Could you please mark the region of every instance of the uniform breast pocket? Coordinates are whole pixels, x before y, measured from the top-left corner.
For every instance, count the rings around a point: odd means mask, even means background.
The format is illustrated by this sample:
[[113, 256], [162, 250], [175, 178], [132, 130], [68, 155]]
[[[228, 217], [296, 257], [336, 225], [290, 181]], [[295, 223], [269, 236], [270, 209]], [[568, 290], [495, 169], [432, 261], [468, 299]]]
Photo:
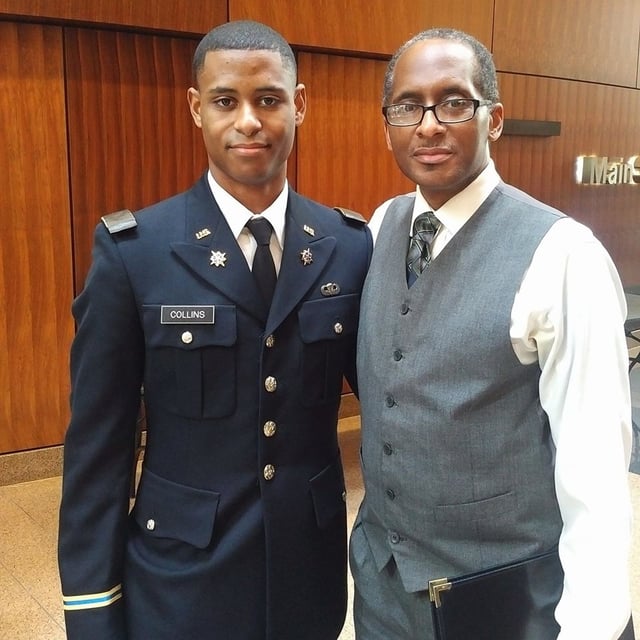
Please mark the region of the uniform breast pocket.
[[357, 293], [329, 298], [312, 300], [303, 304], [298, 313], [300, 332], [302, 343], [301, 375], [304, 392], [301, 400], [307, 407], [337, 400], [341, 391], [346, 358], [353, 358], [358, 321], [360, 297]]
[[194, 419], [224, 417], [234, 413], [236, 406], [236, 351], [237, 332], [236, 309], [231, 305], [215, 305], [214, 322], [206, 324], [161, 324], [161, 305], [148, 305], [143, 308], [146, 348], [145, 393], [151, 401], [162, 406], [171, 413]]

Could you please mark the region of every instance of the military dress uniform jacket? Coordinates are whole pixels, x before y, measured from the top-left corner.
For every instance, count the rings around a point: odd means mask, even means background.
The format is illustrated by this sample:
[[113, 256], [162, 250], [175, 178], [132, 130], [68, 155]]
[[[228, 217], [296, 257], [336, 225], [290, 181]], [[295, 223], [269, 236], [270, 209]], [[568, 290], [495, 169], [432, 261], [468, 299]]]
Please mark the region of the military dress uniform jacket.
[[[329, 640], [338, 637], [346, 610], [346, 542], [344, 482], [335, 430], [343, 375], [353, 370], [360, 295], [372, 248], [369, 230], [362, 224], [289, 191], [282, 263], [271, 309], [265, 307], [244, 257], [203, 177], [191, 190], [137, 213], [135, 227], [110, 234], [102, 223], [96, 230], [92, 265], [85, 288], [73, 305], [78, 330], [71, 352], [72, 416], [65, 442], [64, 478], [60, 522], [59, 559], [68, 637], [73, 640], [209, 640]], [[148, 427], [144, 464], [135, 505], [129, 515], [129, 486], [141, 384], [144, 388]]]

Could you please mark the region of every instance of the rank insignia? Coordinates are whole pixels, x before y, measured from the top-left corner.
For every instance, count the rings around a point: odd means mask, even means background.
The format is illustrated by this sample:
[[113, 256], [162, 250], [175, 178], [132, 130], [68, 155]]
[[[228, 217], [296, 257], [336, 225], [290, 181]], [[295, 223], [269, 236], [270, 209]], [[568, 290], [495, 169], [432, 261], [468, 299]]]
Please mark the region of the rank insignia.
[[226, 257], [226, 253], [218, 251], [213, 251], [212, 249], [210, 260], [210, 265], [217, 267], [225, 267], [227, 258]]
[[311, 264], [313, 262], [313, 258], [311, 250], [308, 247], [300, 252], [300, 258], [303, 265], [303, 266], [307, 266]]
[[312, 237], [315, 236], [315, 230], [307, 225], [306, 224], [303, 226], [303, 230]]
[[211, 231], [207, 228], [205, 228], [195, 233], [197, 234], [195, 234], [196, 239], [201, 239], [211, 234]]

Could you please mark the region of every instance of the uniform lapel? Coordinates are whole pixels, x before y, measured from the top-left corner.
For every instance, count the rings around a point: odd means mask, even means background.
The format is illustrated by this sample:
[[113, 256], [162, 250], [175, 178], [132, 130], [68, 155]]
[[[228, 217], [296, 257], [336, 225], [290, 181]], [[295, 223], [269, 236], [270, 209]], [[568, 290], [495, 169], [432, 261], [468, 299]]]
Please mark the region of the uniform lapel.
[[210, 191], [205, 177], [195, 185], [187, 199], [185, 229], [185, 241], [171, 243], [171, 249], [188, 268], [225, 296], [254, 316], [264, 321], [268, 312], [262, 300], [250, 270], [239, 246]]
[[286, 216], [284, 248], [279, 275], [266, 327], [266, 333], [271, 333], [291, 312], [320, 277], [334, 250], [336, 241], [334, 237], [325, 235], [322, 230], [322, 221], [306, 202], [290, 190]]

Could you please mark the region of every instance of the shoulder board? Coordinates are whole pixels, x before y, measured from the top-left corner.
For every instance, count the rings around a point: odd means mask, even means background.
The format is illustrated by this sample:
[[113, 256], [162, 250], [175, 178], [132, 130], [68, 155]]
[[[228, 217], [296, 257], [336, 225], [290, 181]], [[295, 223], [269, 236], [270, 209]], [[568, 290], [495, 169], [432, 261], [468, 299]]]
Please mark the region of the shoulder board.
[[102, 216], [101, 220], [103, 222], [110, 234], [114, 234], [124, 230], [134, 228], [137, 226], [137, 222], [132, 212], [128, 209], [125, 209]]
[[334, 210], [338, 212], [348, 221], [358, 222], [359, 223], [366, 224], [367, 220], [360, 214], [352, 210], [346, 208], [340, 207], [333, 207]]

